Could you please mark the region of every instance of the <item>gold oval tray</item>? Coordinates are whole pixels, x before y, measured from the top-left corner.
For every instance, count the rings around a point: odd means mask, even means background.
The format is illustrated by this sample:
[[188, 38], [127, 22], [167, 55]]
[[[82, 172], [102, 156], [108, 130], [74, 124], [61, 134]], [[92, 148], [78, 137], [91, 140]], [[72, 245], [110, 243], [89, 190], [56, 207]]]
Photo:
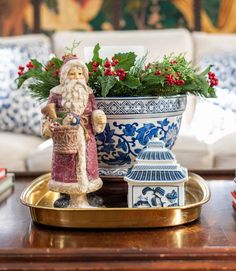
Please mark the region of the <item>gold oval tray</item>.
[[21, 202], [30, 208], [31, 217], [34, 222], [50, 226], [74, 228], [142, 228], [163, 227], [179, 225], [194, 221], [200, 216], [201, 206], [209, 200], [210, 196], [210, 191], [205, 181], [198, 175], [191, 173], [189, 175], [189, 179], [185, 184], [185, 191], [186, 205], [178, 207], [146, 208], [101, 208], [79, 209], [73, 209], [69, 208], [63, 209], [53, 207], [53, 202], [58, 198], [59, 194], [48, 190], [48, 182], [50, 179], [51, 174], [46, 174], [39, 177], [27, 188], [23, 192], [21, 196]]

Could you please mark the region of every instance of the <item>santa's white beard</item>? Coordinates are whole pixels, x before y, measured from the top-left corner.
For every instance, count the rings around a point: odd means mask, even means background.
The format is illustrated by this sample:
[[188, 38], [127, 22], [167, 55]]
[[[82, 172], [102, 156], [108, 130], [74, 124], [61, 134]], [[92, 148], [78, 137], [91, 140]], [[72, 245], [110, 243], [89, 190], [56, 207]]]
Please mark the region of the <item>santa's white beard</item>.
[[82, 115], [87, 105], [89, 95], [87, 86], [86, 85], [86, 81], [83, 79], [76, 79], [70, 80], [72, 79], [66, 79], [65, 83], [62, 87], [62, 106], [67, 110], [72, 113], [74, 113], [78, 115]]

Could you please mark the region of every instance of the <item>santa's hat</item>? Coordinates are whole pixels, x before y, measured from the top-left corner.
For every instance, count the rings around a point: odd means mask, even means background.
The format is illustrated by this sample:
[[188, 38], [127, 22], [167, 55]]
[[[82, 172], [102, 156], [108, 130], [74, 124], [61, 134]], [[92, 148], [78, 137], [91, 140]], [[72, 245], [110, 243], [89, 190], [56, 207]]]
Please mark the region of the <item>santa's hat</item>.
[[84, 62], [83, 62], [77, 58], [69, 58], [71, 59], [67, 59], [61, 67], [60, 72], [60, 84], [64, 85], [65, 82], [67, 78], [68, 72], [74, 67], [78, 67], [82, 68], [84, 76], [86, 80], [87, 83], [88, 79], [88, 71], [87, 67]]

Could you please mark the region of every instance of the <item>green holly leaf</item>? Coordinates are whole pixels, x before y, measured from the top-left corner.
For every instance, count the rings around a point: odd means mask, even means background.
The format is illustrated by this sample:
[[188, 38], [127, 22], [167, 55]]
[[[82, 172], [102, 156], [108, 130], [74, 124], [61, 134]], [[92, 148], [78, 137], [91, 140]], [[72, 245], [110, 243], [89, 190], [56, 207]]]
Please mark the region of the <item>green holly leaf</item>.
[[119, 61], [119, 63], [115, 66], [115, 70], [120, 69], [118, 68], [122, 68], [126, 71], [128, 71], [132, 68], [130, 67], [133, 67], [137, 56], [136, 55], [134, 52], [130, 52], [126, 53], [119, 53], [114, 55], [115, 59], [118, 59]]
[[115, 77], [113, 76], [103, 76], [105, 77], [99, 76], [98, 79], [99, 83], [100, 81], [101, 87], [101, 95], [104, 97], [106, 97], [111, 89], [115, 84], [117, 81]]
[[43, 64], [38, 61], [39, 60], [33, 59], [31, 61], [35, 68], [38, 69], [42, 69], [43, 65]]
[[90, 63], [86, 63], [86, 65], [88, 69], [89, 72], [92, 72], [93, 70], [92, 66], [92, 62], [88, 62]]
[[143, 78], [143, 83], [146, 85], [159, 85], [159, 84], [163, 86], [164, 86], [165, 82], [165, 78], [164, 76], [160, 76], [152, 74], [149, 74]]
[[120, 80], [120, 82], [119, 80], [120, 84], [124, 85], [132, 89], [139, 87], [141, 84], [140, 79], [129, 74], [127, 74], [124, 80]]
[[26, 78], [23, 74], [22, 76], [20, 76], [16, 79], [17, 81], [17, 88], [20, 88], [23, 84], [27, 78], [27, 76]]
[[101, 48], [99, 44], [100, 43], [97, 43], [93, 50], [93, 56], [92, 60], [97, 62], [101, 65], [102, 64], [102, 60], [99, 55], [99, 51]]
[[58, 58], [55, 57], [51, 59], [51, 62], [54, 63], [56, 68], [59, 69], [60, 69], [63, 63], [63, 61]]
[[206, 76], [210, 71], [213, 66], [214, 65], [210, 65], [198, 75], [202, 76]]
[[207, 97], [212, 98], [217, 98], [217, 96], [214, 89], [215, 88], [209, 87], [208, 92], [209, 96]]

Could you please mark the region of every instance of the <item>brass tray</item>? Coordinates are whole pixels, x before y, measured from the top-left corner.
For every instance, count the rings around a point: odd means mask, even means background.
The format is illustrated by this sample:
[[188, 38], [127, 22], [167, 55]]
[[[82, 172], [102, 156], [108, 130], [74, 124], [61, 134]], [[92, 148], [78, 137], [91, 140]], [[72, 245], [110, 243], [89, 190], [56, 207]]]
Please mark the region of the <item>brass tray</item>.
[[186, 205], [179, 207], [145, 208], [130, 208], [126, 207], [116, 208], [112, 207], [106, 208], [75, 209], [69, 208], [63, 209], [53, 208], [53, 203], [60, 194], [48, 191], [48, 182], [50, 179], [51, 174], [46, 174], [39, 177], [27, 188], [23, 192], [21, 196], [21, 202], [30, 208], [32, 220], [37, 223], [51, 226], [73, 228], [144, 228], [165, 227], [179, 225], [191, 222], [199, 218], [201, 210], [201, 206], [210, 199], [210, 191], [205, 181], [198, 175], [191, 173], [189, 175], [189, 179], [185, 184], [185, 191]]

